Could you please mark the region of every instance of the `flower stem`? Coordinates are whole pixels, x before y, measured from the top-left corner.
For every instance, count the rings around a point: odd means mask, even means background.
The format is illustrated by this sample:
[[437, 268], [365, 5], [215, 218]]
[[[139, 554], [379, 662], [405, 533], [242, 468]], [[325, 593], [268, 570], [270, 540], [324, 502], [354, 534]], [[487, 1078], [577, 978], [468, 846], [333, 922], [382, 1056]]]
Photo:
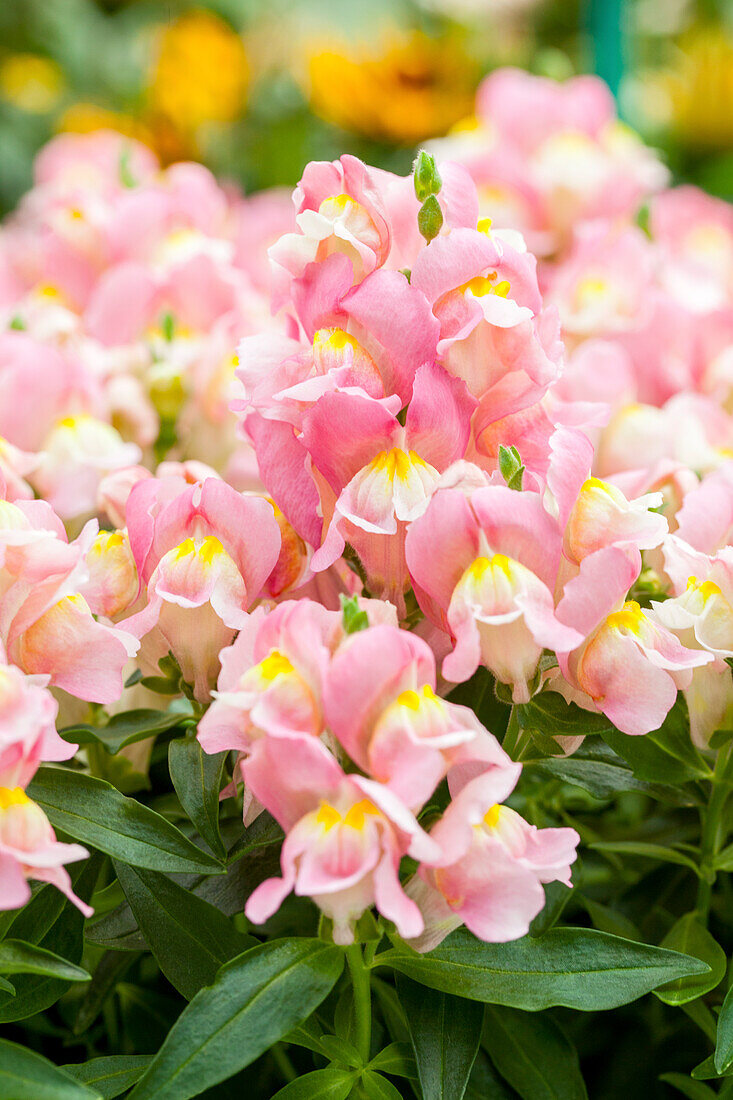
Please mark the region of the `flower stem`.
[[715, 873], [712, 865], [725, 840], [724, 808], [730, 791], [724, 775], [727, 768], [732, 746], [730, 742], [719, 750], [712, 781], [710, 798], [707, 807], [702, 811], [701, 860], [701, 869], [703, 873], [698, 888], [696, 907], [702, 921], [707, 924], [712, 897], [712, 889], [715, 879]]
[[356, 943], [346, 948], [346, 955], [352, 981], [355, 1017], [355, 1033], [354, 1042], [365, 1064], [369, 1062], [371, 1043], [371, 1002], [370, 973], [364, 962], [361, 945]]

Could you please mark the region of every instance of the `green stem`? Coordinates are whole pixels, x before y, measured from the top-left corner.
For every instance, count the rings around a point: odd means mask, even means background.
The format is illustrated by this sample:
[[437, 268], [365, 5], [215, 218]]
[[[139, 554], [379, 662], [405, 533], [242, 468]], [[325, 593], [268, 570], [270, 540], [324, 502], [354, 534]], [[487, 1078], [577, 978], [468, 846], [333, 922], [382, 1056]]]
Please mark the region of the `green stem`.
[[346, 955], [352, 981], [355, 1017], [355, 1030], [354, 1043], [365, 1064], [369, 1062], [371, 1043], [371, 1004], [370, 971], [365, 965], [360, 944], [356, 943], [346, 949]]
[[712, 779], [711, 792], [708, 804], [701, 813], [702, 824], [701, 847], [701, 869], [703, 874], [698, 887], [696, 907], [702, 921], [706, 924], [709, 916], [715, 877], [713, 863], [725, 840], [724, 809], [730, 790], [727, 784], [721, 781], [727, 768], [731, 749], [731, 742], [719, 750]]
[[512, 759], [516, 759], [517, 751], [522, 738], [523, 730], [521, 729], [517, 715], [517, 707], [513, 704], [506, 731], [502, 744], [503, 749]]

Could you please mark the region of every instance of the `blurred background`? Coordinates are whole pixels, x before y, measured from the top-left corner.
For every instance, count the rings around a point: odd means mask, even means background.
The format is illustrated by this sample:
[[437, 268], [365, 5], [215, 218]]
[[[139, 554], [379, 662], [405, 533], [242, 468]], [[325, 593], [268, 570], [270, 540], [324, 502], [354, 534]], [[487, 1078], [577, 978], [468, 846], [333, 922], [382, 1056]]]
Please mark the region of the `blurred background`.
[[408, 172], [417, 143], [470, 124], [475, 89], [483, 75], [499, 65], [515, 65], [559, 79], [577, 72], [596, 72], [606, 79], [617, 96], [621, 118], [661, 151], [677, 178], [692, 181], [718, 195], [733, 199], [733, 4], [725, 0], [191, 0], [1, 0], [0, 13], [0, 213], [10, 209], [30, 183], [35, 152], [53, 133], [110, 127], [145, 140], [165, 162], [196, 158], [249, 192], [274, 185], [293, 186], [308, 159], [331, 159], [347, 151], [388, 169]]

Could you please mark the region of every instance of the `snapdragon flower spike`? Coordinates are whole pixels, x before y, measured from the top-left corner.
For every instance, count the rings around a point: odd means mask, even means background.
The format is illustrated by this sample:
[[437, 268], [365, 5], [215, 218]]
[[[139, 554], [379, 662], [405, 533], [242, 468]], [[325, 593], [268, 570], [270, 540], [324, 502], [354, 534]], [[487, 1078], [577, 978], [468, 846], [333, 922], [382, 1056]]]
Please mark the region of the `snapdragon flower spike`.
[[247, 754], [256, 741], [265, 736], [319, 737], [325, 729], [322, 700], [324, 679], [333, 652], [343, 633], [340, 613], [328, 610], [309, 599], [283, 602], [269, 613], [258, 607], [249, 616], [232, 645], [220, 652], [221, 670], [212, 704], [199, 723], [198, 736], [205, 752], [213, 753], [233, 749]]
[[324, 703], [328, 727], [352, 759], [362, 770], [387, 786], [415, 813], [421, 808], [447, 773], [453, 786], [484, 770], [503, 769], [518, 775], [520, 771], [468, 707], [453, 704], [436, 695], [435, 659], [429, 646], [422, 639], [406, 631], [384, 624], [356, 633], [341, 646], [327, 671]]
[[[404, 428], [395, 414], [376, 401], [348, 394], [327, 394], [304, 418], [303, 441], [317, 473], [324, 522], [322, 543], [310, 563], [315, 572], [328, 567], [343, 553], [346, 539], [353, 545], [367, 572], [372, 593], [401, 602], [406, 581], [403, 542], [406, 525], [423, 512], [442, 471], [464, 454], [468, 442], [470, 418], [475, 403], [459, 380], [452, 379], [435, 364], [425, 365], [418, 370]], [[346, 439], [341, 428], [344, 423], [351, 425]], [[288, 507], [282, 502], [283, 511], [288, 515]]]
[[455, 647], [443, 662], [442, 673], [447, 679], [457, 682], [468, 679], [482, 663], [500, 680], [511, 685], [514, 702], [527, 702], [543, 648], [557, 650], [578, 644], [582, 636], [556, 617], [552, 593], [559, 563], [561, 540], [557, 525], [544, 509], [538, 494], [526, 491], [519, 493], [502, 486], [488, 486], [467, 496], [459, 489], [437, 491], [424, 515], [411, 526], [406, 539], [406, 560], [419, 602], [428, 617], [451, 636]]
[[52, 883], [88, 918], [94, 911], [73, 893], [69, 876], [64, 865], [88, 857], [88, 851], [80, 845], [57, 842], [53, 829], [42, 809], [28, 797], [19, 785], [13, 788], [0, 786], [0, 909], [14, 909], [25, 905], [31, 895], [27, 879], [33, 879]]
[[186, 680], [194, 686], [196, 698], [205, 703], [219, 670], [219, 653], [247, 623], [247, 610], [254, 604], [277, 561], [281, 546], [280, 531], [269, 502], [261, 497], [243, 496], [217, 477], [189, 486], [180, 478], [147, 479], [136, 484], [129, 496], [126, 513], [130, 541], [147, 605], [125, 621], [125, 627], [143, 641], [142, 658], [154, 672], [159, 659], [172, 651]]
[[333, 923], [333, 939], [342, 945], [353, 942], [355, 922], [371, 904], [394, 923], [403, 937], [420, 935], [424, 923], [417, 905], [407, 897], [399, 881], [399, 864], [403, 854], [428, 862], [440, 857], [440, 847], [421, 829], [413, 815], [389, 789], [373, 780], [344, 772], [328, 749], [316, 738], [267, 738], [259, 742], [243, 769], [245, 783], [287, 832], [281, 853], [282, 877], [265, 880], [250, 896], [244, 910], [249, 920], [258, 925], [270, 917], [290, 892], [311, 897]]
[[639, 574], [641, 556], [632, 557], [627, 549], [608, 547], [592, 554], [583, 560], [578, 575], [567, 584], [558, 607], [558, 617], [576, 629], [584, 638], [582, 644], [567, 652], [558, 651], [559, 666], [567, 682], [580, 693], [576, 701], [607, 716], [619, 730], [628, 734], [644, 734], [660, 727], [676, 699], [678, 690], [690, 687], [693, 670], [714, 660], [712, 654], [687, 648], [657, 618], [654, 612], [644, 611], [636, 601], [626, 599], [627, 592]]
[[580, 837], [572, 828], [538, 828], [529, 824], [515, 811], [502, 803], [515, 785], [518, 775], [496, 771], [477, 776], [455, 795], [441, 819], [431, 828], [430, 837], [442, 848], [440, 861], [421, 865], [406, 891], [418, 904], [426, 921], [423, 933], [412, 940], [412, 946], [423, 952], [434, 949], [450, 932], [464, 923], [478, 938], [490, 942], [505, 942], [526, 935], [531, 921], [546, 903], [542, 884], [557, 881], [569, 886], [571, 871]]
[[353, 272], [352, 280], [355, 284], [386, 261], [391, 247], [391, 233], [383, 195], [371, 171], [356, 157], [344, 154], [338, 162], [309, 162], [293, 195], [299, 233], [285, 234], [269, 251], [273, 267], [276, 307], [288, 291], [289, 277], [299, 277], [310, 262], [321, 262], [334, 253], [341, 253], [350, 260]]
[[48, 677], [26, 676], [17, 668], [11, 665], [0, 664], [0, 787], [11, 788], [27, 786], [41, 761], [60, 761], [70, 759], [79, 747], [65, 741], [57, 734], [55, 722], [59, 705], [47, 689]]

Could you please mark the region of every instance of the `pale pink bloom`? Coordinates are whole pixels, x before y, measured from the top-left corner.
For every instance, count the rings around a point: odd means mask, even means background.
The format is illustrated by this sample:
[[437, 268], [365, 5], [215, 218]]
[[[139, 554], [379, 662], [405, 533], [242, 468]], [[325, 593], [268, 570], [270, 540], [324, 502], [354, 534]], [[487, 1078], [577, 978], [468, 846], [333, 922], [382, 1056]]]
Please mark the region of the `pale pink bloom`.
[[98, 486], [96, 504], [99, 511], [105, 514], [115, 528], [123, 528], [126, 522], [125, 517], [127, 501], [134, 485], [139, 481], [147, 479], [153, 476], [149, 470], [142, 466], [130, 466], [116, 470], [102, 478]]
[[712, 655], [687, 648], [650, 612], [625, 596], [641, 570], [639, 550], [610, 546], [592, 553], [582, 561], [578, 575], [567, 583], [557, 612], [560, 619], [575, 629], [585, 640], [571, 651], [558, 653], [560, 669], [570, 685], [586, 695], [585, 705], [606, 715], [618, 729], [629, 734], [643, 734], [659, 728], [676, 700], [678, 690], [690, 687], [693, 669], [713, 661]]
[[369, 169], [356, 157], [345, 155], [335, 162], [312, 162], [307, 165], [302, 178], [293, 194], [298, 232], [286, 234], [269, 250], [275, 277], [275, 305], [281, 304], [289, 283], [289, 277], [301, 276], [309, 263], [322, 261], [335, 252], [345, 254], [352, 266], [352, 281], [356, 283], [385, 262], [391, 249], [391, 235], [383, 196]]
[[106, 190], [121, 191], [126, 185], [120, 168], [126, 168], [130, 178], [139, 184], [153, 178], [158, 170], [158, 164], [154, 153], [147, 146], [115, 131], [99, 130], [88, 134], [62, 134], [55, 137], [42, 148], [34, 161], [34, 181], [37, 187], [54, 188], [82, 187], [86, 190]]
[[489, 942], [505, 942], [526, 935], [531, 921], [546, 903], [542, 884], [558, 880], [569, 887], [571, 870], [580, 838], [574, 828], [536, 828], [502, 802], [510, 794], [518, 776], [495, 771], [473, 779], [452, 800], [440, 821], [432, 828], [430, 836], [441, 848], [441, 860], [419, 867], [419, 874], [408, 884], [407, 893], [419, 905], [425, 919], [425, 931], [411, 943], [420, 952], [432, 950], [452, 930], [464, 923], [477, 937]]
[[560, 561], [561, 537], [557, 523], [545, 512], [539, 494], [494, 485], [474, 491], [469, 500], [460, 490], [442, 490], [435, 495], [423, 517], [411, 525], [406, 542], [407, 563], [419, 603], [427, 615], [454, 639], [454, 651], [443, 661], [443, 676], [452, 681], [466, 681], [482, 663], [501, 681], [511, 685], [514, 702], [527, 702], [543, 648], [558, 650], [578, 644], [582, 636], [556, 618], [552, 594]]
[[728, 461], [696, 483], [686, 494], [677, 513], [677, 536], [691, 547], [705, 554], [711, 554], [733, 541], [733, 463]]
[[41, 761], [56, 761], [70, 759], [79, 747], [61, 739], [56, 731], [55, 720], [59, 705], [47, 689], [47, 677], [26, 676], [14, 666], [2, 664], [0, 668], [0, 787], [10, 788], [27, 786]]
[[94, 614], [116, 619], [131, 606], [138, 596], [139, 586], [137, 571], [126, 530], [99, 531], [86, 554], [86, 566], [89, 574], [88, 579], [81, 587], [81, 592]]
[[220, 652], [247, 622], [247, 612], [258, 597], [277, 560], [280, 549], [280, 532], [269, 501], [253, 496], [245, 497], [216, 477], [188, 486], [180, 478], [142, 480], [132, 489], [126, 511], [130, 542], [147, 605], [124, 623], [139, 638], [144, 639], [142, 658], [154, 671], [158, 660], [172, 650], [187, 681], [194, 685], [197, 698], [205, 702], [218, 673]]
[[246, 754], [262, 736], [319, 736], [324, 732], [323, 703], [323, 682], [333, 652], [342, 636], [341, 612], [331, 611], [308, 599], [284, 602], [268, 614], [260, 607], [248, 616], [234, 643], [220, 652], [221, 670], [211, 706], [201, 720], [198, 736], [205, 751], [213, 753], [231, 748]]
[[258, 409], [264, 415], [301, 424], [303, 410], [329, 391], [349, 389], [380, 399], [397, 393], [403, 405], [409, 401], [416, 371], [422, 364], [434, 361], [439, 327], [423, 295], [398, 271], [377, 270], [352, 289], [350, 265], [343, 255], [333, 255], [321, 264], [311, 265], [293, 287], [293, 301], [309, 342], [307, 346], [283, 335], [247, 337], [238, 347], [240, 365], [237, 374], [245, 386], [245, 403], [234, 402], [234, 410]]
[[302, 739], [268, 738], [259, 742], [255, 752], [242, 767], [246, 784], [287, 833], [281, 852], [282, 877], [265, 880], [250, 896], [245, 907], [247, 918], [258, 925], [270, 917], [290, 892], [311, 897], [333, 923], [333, 939], [342, 944], [353, 943], [354, 923], [373, 904], [383, 916], [394, 922], [401, 936], [414, 937], [422, 932], [423, 920], [417, 905], [406, 896], [399, 879], [399, 866], [402, 855], [429, 862], [440, 857], [439, 845], [425, 834], [414, 817], [393, 793], [380, 783], [354, 774], [345, 774], [331, 753], [315, 738]]
[[668, 529], [667, 518], [650, 510], [660, 506], [663, 500], [662, 493], [651, 493], [630, 501], [616, 485], [591, 476], [582, 485], [565, 527], [564, 552], [571, 561], [578, 564], [586, 557], [605, 546], [635, 546], [639, 549], [651, 549], [660, 545]]
[[650, 230], [664, 257], [661, 278], [667, 288], [683, 307], [702, 314], [729, 306], [733, 292], [733, 214], [729, 203], [715, 198], [692, 186], [683, 186], [665, 191], [656, 196], [650, 207]]
[[69, 876], [63, 865], [88, 857], [88, 851], [79, 845], [61, 843], [56, 840], [55, 833], [42, 809], [28, 798], [20, 786], [14, 788], [0, 787], [0, 909], [20, 908], [30, 899], [31, 893], [27, 880], [32, 879], [52, 883], [89, 918], [94, 911], [73, 893]]
[[26, 478], [37, 468], [39, 461], [38, 455], [23, 451], [6, 440], [0, 437], [0, 478], [2, 478], [2, 498], [9, 501], [20, 499], [33, 499], [34, 493]]
[[[323, 541], [310, 563], [315, 571], [328, 567], [343, 553], [346, 539], [353, 545], [370, 579], [370, 590], [379, 596], [401, 601], [406, 580], [403, 541], [407, 524], [423, 513], [442, 471], [465, 453], [474, 402], [460, 381], [452, 378], [436, 365], [426, 365], [419, 369], [403, 427], [396, 415], [379, 402], [351, 394], [327, 394], [304, 417], [303, 441], [317, 472], [323, 518]], [[262, 464], [263, 479], [268, 483], [268, 469]], [[287, 503], [278, 501], [288, 517]], [[343, 424], [349, 424], [349, 433], [344, 437]]]
[[410, 809], [417, 812], [446, 774], [450, 775], [452, 788], [482, 771], [498, 768], [519, 771], [469, 708], [451, 703], [436, 695], [435, 659], [429, 646], [413, 634], [385, 625], [362, 631], [345, 640], [328, 668], [325, 690], [325, 713], [330, 730], [357, 765], [368, 774], [388, 786]]
[[85, 557], [96, 531], [96, 522], [91, 522], [74, 543], [68, 544], [61, 522], [47, 503], [39, 501], [0, 502], [0, 576], [2, 583], [0, 602], [0, 635], [9, 660], [28, 673], [49, 676], [51, 684], [81, 698], [100, 703], [112, 703], [120, 697], [123, 685], [122, 673], [127, 660], [137, 651], [138, 642], [130, 633], [97, 622], [80, 590], [88, 578]]
[[538, 319], [542, 305], [536, 274], [536, 260], [531, 254], [513, 249], [487, 232], [459, 228], [424, 249], [413, 266], [410, 284], [424, 293], [441, 325], [437, 352], [446, 370], [465, 381], [471, 393], [488, 405], [495, 420], [537, 401], [558, 376], [560, 360], [554, 334], [546, 319]]
[[99, 419], [85, 415], [65, 417], [53, 427], [44, 442], [38, 465], [31, 476], [32, 482], [41, 495], [48, 500], [62, 518], [71, 519], [87, 515], [94, 511], [100, 480], [113, 470], [126, 468], [140, 459], [140, 449], [136, 444], [124, 442], [115, 428]]

